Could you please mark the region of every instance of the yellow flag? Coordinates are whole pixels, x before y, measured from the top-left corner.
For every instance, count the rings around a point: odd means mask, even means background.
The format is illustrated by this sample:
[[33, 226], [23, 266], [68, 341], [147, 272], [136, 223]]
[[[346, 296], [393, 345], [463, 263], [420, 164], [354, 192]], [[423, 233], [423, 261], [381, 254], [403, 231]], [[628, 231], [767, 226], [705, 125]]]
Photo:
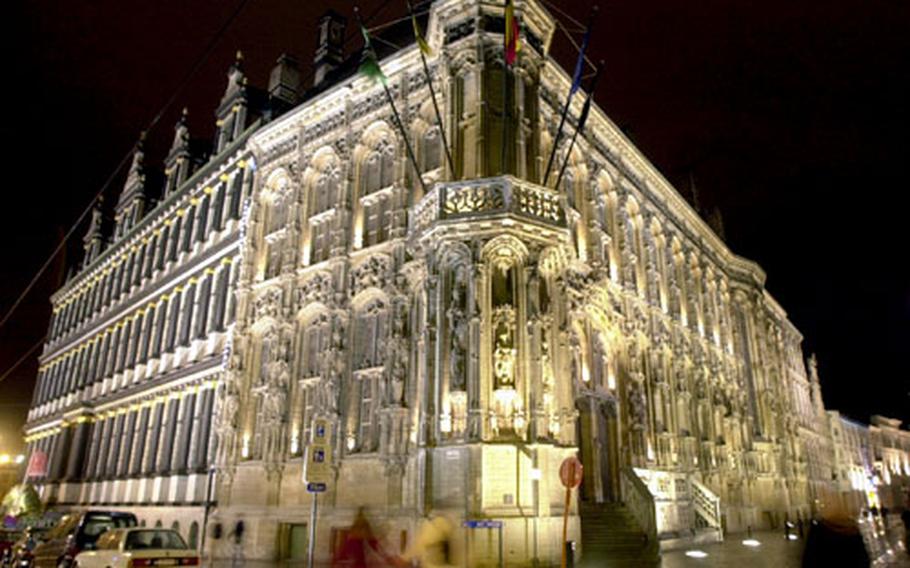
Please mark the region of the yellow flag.
[[432, 50], [422, 34], [418, 23], [416, 19], [416, 16], [412, 14], [411, 17], [413, 29], [416, 41], [420, 49], [423, 54], [428, 56], [432, 55]]

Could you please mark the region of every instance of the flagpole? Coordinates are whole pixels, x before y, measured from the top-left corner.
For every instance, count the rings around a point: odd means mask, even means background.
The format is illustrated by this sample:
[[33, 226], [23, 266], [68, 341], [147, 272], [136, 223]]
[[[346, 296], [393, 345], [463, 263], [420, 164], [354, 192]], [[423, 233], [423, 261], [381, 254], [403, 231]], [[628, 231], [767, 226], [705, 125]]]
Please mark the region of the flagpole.
[[593, 78], [589, 86], [589, 90], [576, 128], [564, 158], [554, 186], [557, 190], [567, 168], [570, 157], [579, 133], [583, 129], [589, 113], [597, 81], [604, 62], [600, 62]]
[[[422, 176], [411, 145], [393, 98], [387, 85], [387, 81], [383, 78], [380, 82], [384, 90], [387, 99], [392, 109], [395, 121], [403, 138], [409, 158], [415, 170], [416, 175], [423, 191], [424, 195], [428, 194], [427, 188]], [[358, 23], [362, 30], [365, 30], [359, 14], [359, 7], [354, 7], [354, 13]], [[372, 45], [367, 34], [364, 35], [365, 43], [365, 49], [372, 51]], [[378, 64], [378, 58], [376, 63]]]
[[[511, 71], [511, 66], [517, 58], [518, 32], [514, 29], [515, 19], [513, 0], [504, 0], [503, 60], [504, 65], [503, 72], [502, 97], [503, 97], [501, 140], [501, 161], [500, 168], [502, 174], [507, 174], [508, 170], [506, 165], [508, 154], [509, 123], [511, 116], [511, 104], [509, 93], [509, 87]], [[515, 47], [510, 62], [510, 44]]]
[[551, 146], [550, 153], [544, 175], [541, 181], [541, 185], [546, 186], [552, 167], [556, 151], [567, 116], [573, 96], [570, 94], [564, 106], [559, 124]]
[[509, 121], [511, 116], [510, 107], [509, 87], [511, 70], [509, 65], [506, 62], [503, 74], [503, 106], [501, 152], [501, 174], [507, 174], [506, 162], [508, 154], [507, 147]]
[[[423, 50], [423, 46], [418, 45], [418, 49], [424, 70], [426, 76], [431, 98], [447, 160], [453, 181], [455, 179], [456, 173], [453, 160], [445, 132], [445, 128], [436, 98], [435, 91], [425, 55]], [[409, 14], [413, 19], [414, 15], [411, 1], [407, 0]]]
[[588, 26], [579, 53], [579, 59], [573, 76], [573, 80], [566, 103], [565, 103], [557, 131], [552, 143], [545, 172], [540, 185], [546, 186], [549, 176], [551, 172], [558, 144], [561, 138], [562, 132], [572, 100], [577, 89], [576, 82], [579, 78], [577, 76], [580, 71], [580, 67], [584, 64], [585, 51], [588, 43], [595, 16], [599, 9], [596, 5], [592, 7], [588, 20]]

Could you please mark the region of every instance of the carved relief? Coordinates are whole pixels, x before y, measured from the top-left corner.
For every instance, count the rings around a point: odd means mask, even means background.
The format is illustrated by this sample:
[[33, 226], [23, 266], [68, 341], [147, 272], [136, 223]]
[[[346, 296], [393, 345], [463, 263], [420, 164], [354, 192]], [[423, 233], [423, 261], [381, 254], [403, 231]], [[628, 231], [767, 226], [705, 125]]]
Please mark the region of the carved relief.
[[351, 274], [351, 294], [354, 296], [366, 289], [371, 287], [382, 288], [386, 285], [391, 266], [391, 260], [388, 256], [382, 255], [372, 255], [352, 269]]
[[515, 382], [516, 354], [515, 342], [513, 332], [515, 325], [515, 313], [513, 308], [507, 305], [503, 305], [496, 308], [493, 313], [494, 346], [493, 353], [494, 381], [494, 388], [498, 389], [505, 388], [514, 388]]
[[460, 391], [465, 389], [466, 382], [468, 327], [468, 320], [465, 310], [468, 284], [466, 270], [463, 266], [458, 266], [455, 270], [452, 285], [452, 292], [447, 315], [449, 330], [449, 364], [450, 386], [451, 390]]

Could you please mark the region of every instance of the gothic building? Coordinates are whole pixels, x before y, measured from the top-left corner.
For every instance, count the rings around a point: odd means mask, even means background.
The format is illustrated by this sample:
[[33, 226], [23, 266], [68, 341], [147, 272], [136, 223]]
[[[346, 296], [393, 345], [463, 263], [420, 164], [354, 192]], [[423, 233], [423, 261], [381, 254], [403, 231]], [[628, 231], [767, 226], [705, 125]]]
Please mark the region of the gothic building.
[[[177, 524], [193, 541], [206, 523], [229, 527], [244, 520], [245, 558], [294, 557], [309, 524], [313, 495], [319, 495], [316, 558], [328, 558], [361, 505], [379, 515], [395, 551], [410, 543], [421, 520], [433, 515], [501, 521], [506, 563], [559, 562], [564, 494], [557, 472], [562, 459], [577, 454], [584, 464], [584, 482], [571, 501], [569, 532], [582, 554], [623, 555], [602, 534], [622, 532], [645, 544], [633, 553], [655, 561], [658, 548], [813, 515], [834, 492], [832, 441], [814, 361], [804, 361], [800, 334], [765, 288], [761, 267], [736, 255], [596, 106], [571, 153], [566, 135], [557, 140], [556, 158], [569, 164], [558, 187], [543, 175], [571, 79], [548, 54], [556, 22], [537, 0], [517, 1], [522, 48], [514, 67], [505, 72], [502, 6], [476, 0], [436, 0], [422, 21], [433, 53], [426, 61], [445, 127], [440, 130], [417, 44], [384, 55], [381, 62], [408, 138], [403, 137], [382, 86], [356, 73], [359, 55], [343, 56], [344, 20], [332, 12], [321, 20], [314, 84], [298, 102], [298, 74], [289, 60], [280, 59], [266, 93], [247, 86], [238, 60], [218, 112], [218, 137], [208, 159], [193, 153], [184, 117], [167, 159], [167, 188], [158, 203], [148, 197], [140, 145], [122, 193], [112, 242], [104, 241], [99, 210], [87, 234], [85, 266], [53, 297], [54, 317], [27, 429], [30, 450], [51, 457], [41, 484], [43, 498], [65, 507], [97, 504], [134, 510], [147, 523]], [[309, 494], [302, 480], [307, 445], [314, 439], [314, 423], [326, 427], [332, 476], [325, 493]], [[494, 564], [500, 543], [484, 530], [468, 530], [460, 539], [471, 565]], [[206, 549], [217, 557], [233, 554], [226, 539], [206, 538]], [[581, 112], [580, 95], [571, 105], [570, 129]], [[889, 422], [879, 436], [897, 436]], [[890, 461], [907, 464], [899, 448]]]
[[223, 355], [235, 309], [234, 296], [243, 212], [254, 181], [247, 140], [258, 124], [267, 98], [247, 86], [239, 57], [228, 73], [228, 86], [216, 114], [218, 132], [209, 157], [190, 135], [186, 110], [175, 127], [173, 143], [165, 161], [164, 188], [149, 186], [142, 140], [137, 145], [127, 179], [116, 208], [111, 239], [104, 238], [103, 210], [96, 206], [85, 239], [85, 255], [80, 271], [52, 297], [53, 312], [26, 431], [30, 453], [49, 457], [31, 480], [40, 482], [44, 500], [53, 505], [117, 504], [136, 512], [138, 516], [181, 528], [191, 541], [198, 539], [214, 453], [213, 425], [216, 390], [222, 382]]

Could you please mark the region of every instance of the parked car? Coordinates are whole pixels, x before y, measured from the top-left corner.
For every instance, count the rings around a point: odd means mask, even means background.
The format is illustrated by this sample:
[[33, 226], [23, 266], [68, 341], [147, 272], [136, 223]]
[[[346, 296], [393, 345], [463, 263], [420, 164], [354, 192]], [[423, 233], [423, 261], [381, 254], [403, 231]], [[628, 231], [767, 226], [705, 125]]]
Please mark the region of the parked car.
[[29, 527], [23, 533], [19, 540], [14, 543], [12, 548], [9, 550], [9, 554], [0, 565], [3, 568], [29, 568], [32, 564], [32, 552], [35, 547], [46, 538], [47, 529], [36, 527]]
[[87, 511], [65, 515], [56, 526], [49, 531], [45, 541], [37, 545], [33, 551], [33, 567], [38, 568], [70, 568], [76, 556], [82, 551], [94, 549], [97, 540], [108, 529], [133, 527], [138, 524], [135, 516], [131, 513], [108, 511]]
[[20, 531], [8, 529], [0, 529], [0, 566], [6, 566], [13, 553], [15, 542], [20, 538], [22, 533]]
[[80, 553], [75, 560], [75, 565], [79, 568], [127, 568], [157, 566], [199, 566], [200, 558], [195, 550], [190, 549], [177, 531], [163, 528], [127, 528], [109, 530], [99, 538], [94, 549]]

